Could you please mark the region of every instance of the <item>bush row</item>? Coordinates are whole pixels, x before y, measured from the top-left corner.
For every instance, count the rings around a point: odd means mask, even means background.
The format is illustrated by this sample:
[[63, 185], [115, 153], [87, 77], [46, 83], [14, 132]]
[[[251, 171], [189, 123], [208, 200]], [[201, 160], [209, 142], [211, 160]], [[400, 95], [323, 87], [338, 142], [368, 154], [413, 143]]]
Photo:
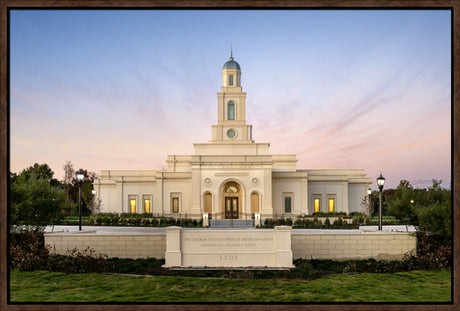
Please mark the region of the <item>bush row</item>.
[[94, 216], [90, 216], [85, 224], [91, 225], [110, 226], [133, 226], [156, 227], [176, 226], [189, 227], [202, 227], [202, 220], [191, 219], [187, 218], [159, 217], [153, 217], [152, 214], [136, 214], [124, 213], [120, 214], [110, 213], [101, 213]]
[[[328, 215], [324, 221], [324, 222], [316, 216], [299, 216], [294, 220], [291, 218], [275, 218], [277, 219], [268, 218], [263, 221], [263, 225], [260, 227], [267, 228], [272, 228], [275, 226], [286, 225], [295, 228], [322, 229], [358, 229], [360, 225], [377, 225], [379, 221], [370, 221], [360, 213], [356, 213], [356, 215], [343, 216], [339, 216], [335, 215], [333, 223], [328, 217], [333, 217], [334, 215]], [[396, 221], [383, 221], [382, 224], [385, 225], [396, 225], [400, 223]], [[351, 217], [351, 223], [344, 219], [346, 216], [349, 220]], [[332, 212], [327, 214], [333, 214]]]
[[289, 278], [312, 279], [332, 274], [369, 272], [370, 273], [380, 273], [419, 270], [426, 270], [451, 268], [452, 264], [451, 245], [439, 244], [439, 240], [434, 236], [418, 234], [418, 247], [417, 254], [407, 253], [401, 261], [377, 261], [373, 259], [340, 261], [326, 260], [312, 260], [298, 259], [294, 260], [295, 269], [283, 271], [263, 270], [247, 270], [237, 271], [231, 270], [183, 271], [172, 270], [161, 268], [165, 260], [152, 258], [146, 259], [131, 259], [109, 258], [104, 255], [98, 254], [93, 250], [88, 248], [82, 251], [72, 250], [63, 255], [55, 254], [43, 244], [43, 234], [24, 232], [26, 233], [11, 233], [10, 238], [10, 254], [9, 268], [24, 271], [43, 270], [70, 273], [132, 273], [136, 274], [210, 277], [247, 278]]

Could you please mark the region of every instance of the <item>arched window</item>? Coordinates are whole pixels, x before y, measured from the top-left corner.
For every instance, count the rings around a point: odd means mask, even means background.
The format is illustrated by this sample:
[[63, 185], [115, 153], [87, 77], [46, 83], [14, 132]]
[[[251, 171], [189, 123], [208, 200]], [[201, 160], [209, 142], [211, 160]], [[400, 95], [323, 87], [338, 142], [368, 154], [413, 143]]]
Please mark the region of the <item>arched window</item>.
[[231, 185], [229, 186], [225, 189], [226, 194], [227, 193], [238, 193], [238, 188], [235, 186]]
[[235, 104], [233, 102], [229, 102], [228, 105], [228, 120], [235, 120]]
[[260, 211], [259, 206], [259, 194], [257, 192], [253, 192], [251, 195], [251, 212], [254, 213], [258, 213]]
[[204, 194], [204, 212], [210, 214], [212, 214], [212, 194], [208, 192]]

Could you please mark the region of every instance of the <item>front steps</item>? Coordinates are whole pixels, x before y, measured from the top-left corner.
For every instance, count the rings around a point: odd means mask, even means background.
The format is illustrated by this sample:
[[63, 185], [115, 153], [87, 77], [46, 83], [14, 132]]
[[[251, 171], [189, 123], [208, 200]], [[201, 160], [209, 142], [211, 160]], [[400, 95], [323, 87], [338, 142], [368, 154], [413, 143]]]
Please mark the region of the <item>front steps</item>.
[[254, 228], [254, 220], [252, 219], [246, 219], [248, 220], [240, 219], [221, 219], [215, 220], [211, 219], [209, 223], [210, 224], [210, 228]]

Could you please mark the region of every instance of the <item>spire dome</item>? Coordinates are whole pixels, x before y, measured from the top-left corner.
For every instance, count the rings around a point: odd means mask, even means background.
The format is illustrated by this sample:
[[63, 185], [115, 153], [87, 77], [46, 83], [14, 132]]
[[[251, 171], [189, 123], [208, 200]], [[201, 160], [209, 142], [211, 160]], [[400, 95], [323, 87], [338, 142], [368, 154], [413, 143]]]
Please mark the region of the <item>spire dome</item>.
[[236, 61], [235, 62], [232, 54], [232, 50], [231, 49], [231, 54], [229, 59], [230, 60], [226, 62], [223, 67], [223, 70], [228, 69], [234, 69], [241, 70], [240, 67], [240, 66]]

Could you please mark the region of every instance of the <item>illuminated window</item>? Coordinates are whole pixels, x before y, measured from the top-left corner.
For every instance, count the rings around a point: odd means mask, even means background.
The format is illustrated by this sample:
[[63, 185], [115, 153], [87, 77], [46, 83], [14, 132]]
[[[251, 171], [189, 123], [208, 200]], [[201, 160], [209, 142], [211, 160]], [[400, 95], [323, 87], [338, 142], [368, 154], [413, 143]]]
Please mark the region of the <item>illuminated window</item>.
[[229, 186], [225, 189], [226, 194], [227, 193], [238, 193], [238, 188], [235, 186], [231, 185]]
[[179, 211], [179, 198], [172, 198], [172, 212], [174, 213], [178, 213]]
[[231, 85], [232, 87], [233, 83], [233, 75], [230, 75], [229, 78], [229, 85]]
[[144, 212], [146, 213], [150, 213], [150, 199], [144, 199]]
[[330, 197], [329, 202], [329, 212], [331, 213], [335, 211], [335, 199], [331, 199]]
[[315, 214], [316, 212], [320, 212], [320, 200], [319, 198], [315, 198], [314, 201], [314, 210]]
[[179, 194], [172, 194], [171, 201], [171, 207], [172, 213], [179, 213], [179, 204], [180, 206]]
[[233, 102], [229, 102], [228, 105], [228, 120], [235, 120], [235, 104]]
[[130, 212], [132, 213], [136, 213], [136, 199], [130, 199]]

